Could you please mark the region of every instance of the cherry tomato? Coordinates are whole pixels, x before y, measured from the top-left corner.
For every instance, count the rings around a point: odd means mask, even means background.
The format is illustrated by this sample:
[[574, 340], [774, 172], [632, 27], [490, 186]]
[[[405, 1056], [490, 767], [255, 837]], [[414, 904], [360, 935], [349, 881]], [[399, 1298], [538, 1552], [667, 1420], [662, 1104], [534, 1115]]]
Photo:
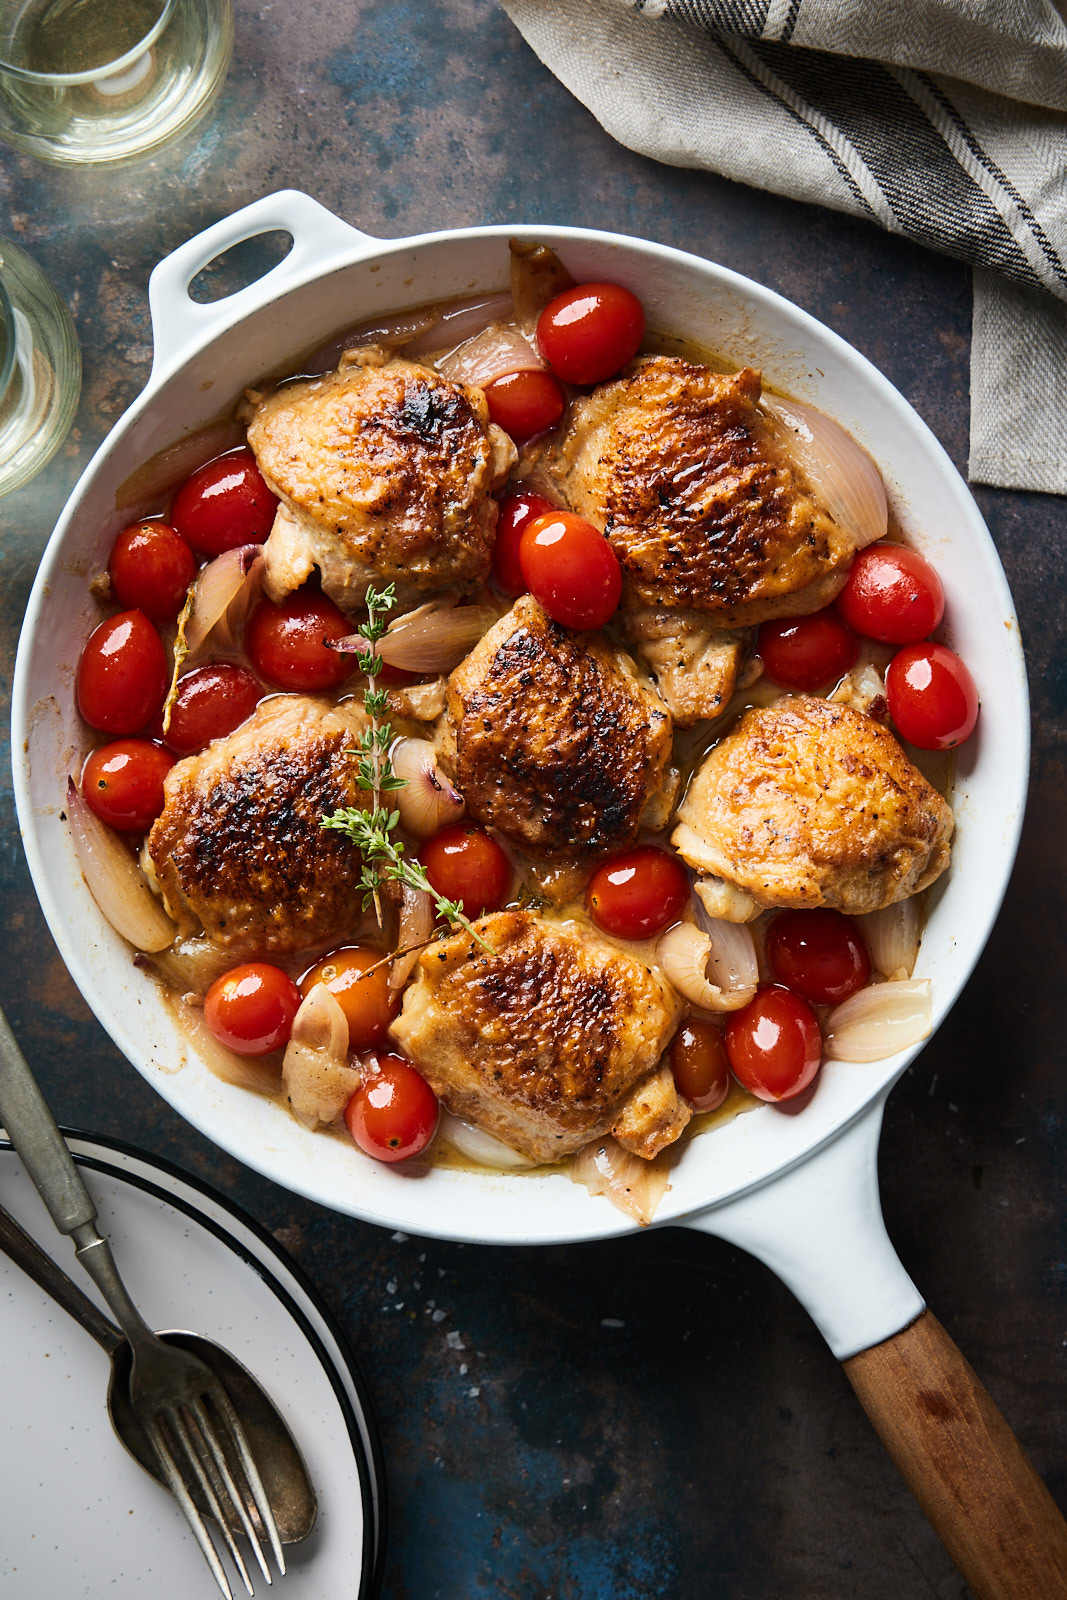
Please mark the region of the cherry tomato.
[[574, 514], [555, 511], [531, 520], [521, 533], [518, 558], [526, 585], [553, 620], [574, 629], [594, 629], [603, 626], [616, 611], [621, 597], [622, 578], [620, 565], [606, 538], [591, 524]]
[[261, 686], [252, 674], [235, 663], [216, 663], [193, 669], [179, 680], [178, 690], [164, 742], [181, 757], [203, 750], [213, 739], [224, 737], [241, 724], [255, 709], [264, 692]]
[[382, 952], [366, 946], [346, 946], [338, 949], [326, 956], [305, 974], [300, 983], [301, 994], [306, 997], [317, 983], [324, 983], [341, 1007], [349, 1025], [349, 1047], [353, 1052], [369, 1049], [381, 1043], [397, 1009], [399, 997], [389, 994], [389, 963], [382, 964]]
[[124, 607], [141, 609], [154, 623], [172, 620], [181, 610], [197, 569], [196, 558], [186, 541], [167, 523], [149, 520], [131, 525], [118, 534], [109, 559], [109, 571], [113, 592]]
[[144, 834], [164, 808], [163, 781], [175, 758], [157, 744], [141, 739], [125, 739], [116, 741], [90, 752], [83, 769], [81, 787], [86, 804], [103, 821], [119, 831]]
[[820, 1067], [822, 1043], [818, 1021], [806, 1001], [785, 988], [775, 986], [762, 988], [747, 1006], [731, 1015], [725, 1031], [725, 1047], [732, 1071], [744, 1087], [760, 1099], [773, 1102], [794, 1097], [810, 1084]]
[[459, 902], [464, 915], [470, 919], [487, 912], [499, 910], [506, 904], [512, 881], [511, 865], [503, 849], [483, 830], [460, 823], [454, 823], [442, 829], [422, 846], [419, 855], [433, 889], [447, 899]]
[[858, 641], [833, 609], [826, 609], [804, 617], [765, 622], [759, 626], [757, 650], [770, 677], [783, 686], [803, 691], [813, 691], [838, 679], [854, 665], [858, 655]]
[[521, 443], [555, 426], [562, 416], [566, 401], [563, 390], [557, 378], [544, 370], [526, 370], [503, 375], [484, 386], [490, 419], [517, 441]]
[[265, 483], [251, 450], [244, 448], [226, 453], [198, 468], [176, 491], [171, 510], [171, 521], [179, 534], [200, 554], [213, 557], [239, 545], [262, 542], [270, 531], [278, 502]]
[[377, 1072], [371, 1072], [349, 1100], [344, 1113], [346, 1123], [354, 1140], [364, 1152], [381, 1161], [398, 1162], [419, 1153], [430, 1143], [436, 1131], [439, 1113], [437, 1098], [427, 1082], [412, 1065], [397, 1055], [389, 1054], [379, 1058]]
[[855, 558], [846, 583], [836, 603], [849, 626], [866, 637], [893, 644], [912, 643], [924, 638], [941, 622], [945, 604], [943, 587], [935, 570], [925, 559], [909, 548], [889, 543], [876, 543], [859, 552]]
[[554, 513], [551, 503], [535, 492], [525, 489], [520, 486], [502, 499], [496, 530], [493, 559], [493, 580], [505, 595], [516, 597], [526, 592], [527, 587], [519, 561], [519, 547], [522, 533], [531, 520]]
[[864, 987], [870, 978], [870, 960], [867, 948], [854, 920], [831, 908], [787, 910], [775, 918], [767, 935], [766, 953], [776, 981], [811, 1002], [819, 1004], [837, 1004]]
[[953, 748], [969, 737], [978, 718], [979, 700], [975, 683], [966, 665], [953, 651], [939, 643], [908, 644], [893, 657], [886, 674], [886, 693], [890, 714], [901, 736], [920, 749], [941, 750]]
[[594, 385], [614, 375], [634, 357], [644, 336], [645, 318], [641, 300], [622, 286], [609, 283], [586, 283], [563, 292], [550, 302], [538, 320], [537, 343], [542, 355], [563, 381], [579, 385]]
[[284, 971], [269, 963], [248, 963], [234, 968], [217, 979], [208, 990], [204, 1004], [204, 1014], [207, 1025], [219, 1042], [239, 1054], [253, 1056], [264, 1055], [281, 1048], [288, 1041], [296, 1014], [301, 1003], [301, 992]]
[[697, 1111], [715, 1110], [725, 1099], [729, 1090], [730, 1073], [721, 1030], [706, 1020], [689, 1017], [679, 1029], [670, 1049], [670, 1063], [677, 1090]]
[[245, 642], [253, 667], [269, 682], [283, 689], [301, 692], [321, 691], [337, 686], [355, 670], [355, 658], [330, 650], [323, 641], [351, 636], [353, 628], [334, 604], [320, 592], [301, 590], [291, 595], [279, 606], [268, 600], [260, 601], [246, 629]]
[[622, 938], [633, 939], [653, 937], [678, 919], [689, 897], [689, 882], [685, 869], [677, 859], [652, 846], [639, 846], [601, 865], [593, 874], [586, 891], [588, 909], [594, 922], [605, 931]]
[[82, 716], [95, 730], [125, 736], [145, 728], [161, 707], [166, 696], [169, 680], [167, 655], [160, 636], [145, 613], [133, 608], [107, 619], [94, 630], [81, 653], [77, 673], [77, 701]]

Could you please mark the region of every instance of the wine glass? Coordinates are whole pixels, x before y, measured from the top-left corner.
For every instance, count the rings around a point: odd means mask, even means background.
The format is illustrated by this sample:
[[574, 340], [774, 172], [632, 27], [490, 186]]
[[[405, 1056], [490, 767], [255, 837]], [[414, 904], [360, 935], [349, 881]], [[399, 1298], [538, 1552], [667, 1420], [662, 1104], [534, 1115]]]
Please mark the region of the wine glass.
[[0, 0], [0, 137], [17, 148], [54, 164], [94, 167], [120, 164], [146, 157], [188, 130], [204, 115], [224, 81], [233, 47], [232, 0]]
[[81, 384], [80, 352], [70, 312], [43, 271], [19, 248], [0, 238], [0, 494], [6, 494], [25, 483], [51, 459], [65, 438], [77, 407]]

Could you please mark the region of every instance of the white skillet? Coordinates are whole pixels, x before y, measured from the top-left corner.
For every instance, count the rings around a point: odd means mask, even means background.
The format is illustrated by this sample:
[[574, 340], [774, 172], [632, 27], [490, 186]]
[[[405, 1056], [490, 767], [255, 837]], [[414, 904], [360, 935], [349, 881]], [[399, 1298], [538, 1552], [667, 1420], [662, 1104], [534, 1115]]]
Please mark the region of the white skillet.
[[[151, 980], [132, 966], [129, 950], [104, 921], [81, 877], [61, 810], [66, 774], [75, 771], [86, 740], [74, 708], [73, 675], [80, 648], [98, 617], [86, 578], [103, 567], [114, 535], [139, 509], [116, 510], [116, 489], [141, 462], [226, 412], [247, 385], [287, 367], [342, 328], [379, 313], [508, 286], [508, 228], [489, 227], [382, 243], [360, 233], [296, 190], [262, 198], [190, 240], [157, 266], [149, 284], [156, 356], [148, 386], [91, 461], [55, 529], [30, 600], [17, 661], [13, 701], [14, 783], [29, 866], [49, 925], [79, 988], [121, 1050], [179, 1113], [245, 1164], [325, 1206], [408, 1232], [489, 1243], [524, 1244], [584, 1240], [627, 1232], [630, 1222], [563, 1176], [497, 1176], [436, 1169], [418, 1181], [364, 1158], [340, 1140], [309, 1133], [276, 1104], [219, 1082], [196, 1061]], [[908, 536], [935, 561], [949, 598], [944, 633], [975, 674], [983, 705], [977, 734], [961, 752], [952, 800], [958, 824], [952, 867], [939, 889], [922, 944], [916, 975], [931, 978], [935, 1027], [944, 1018], [975, 965], [999, 908], [1016, 851], [1028, 779], [1028, 700], [1014, 605], [991, 540], [969, 492], [931, 432], [885, 378], [842, 340], [795, 306], [735, 273], [676, 250], [599, 231], [539, 226], [520, 231], [556, 247], [575, 278], [617, 280], [641, 295], [651, 323], [762, 370], [769, 384], [832, 414], [868, 448], [880, 465], [895, 514]], [[1024, 1529], [1049, 1511], [1029, 1482], [1004, 1509], [1005, 1473], [1019, 1475], [1010, 1434], [992, 1476], [960, 1486], [977, 1446], [962, 1359], [939, 1328], [935, 1342], [949, 1418], [934, 1439], [915, 1404], [914, 1368], [936, 1328], [885, 1234], [877, 1191], [876, 1151], [885, 1097], [916, 1051], [872, 1065], [829, 1064], [802, 1111], [763, 1107], [690, 1144], [676, 1167], [655, 1224], [683, 1223], [739, 1244], [767, 1263], [796, 1292], [855, 1381], [873, 1346], [905, 1365], [902, 1389], [878, 1415], [886, 1375], [864, 1399], [884, 1437], [896, 1426], [919, 1452], [919, 1480], [937, 1457], [932, 1490], [912, 1483], [978, 1595], [1051, 1596], [1053, 1588], [982, 1587], [989, 1560], [1018, 1585], [1021, 1534], [1004, 1555], [1005, 1519]], [[187, 296], [192, 278], [227, 247], [277, 228], [293, 236], [291, 253], [259, 281], [221, 301], [201, 306]], [[1067, 1594], [1067, 1532], [1062, 1532], [1063, 1582]]]

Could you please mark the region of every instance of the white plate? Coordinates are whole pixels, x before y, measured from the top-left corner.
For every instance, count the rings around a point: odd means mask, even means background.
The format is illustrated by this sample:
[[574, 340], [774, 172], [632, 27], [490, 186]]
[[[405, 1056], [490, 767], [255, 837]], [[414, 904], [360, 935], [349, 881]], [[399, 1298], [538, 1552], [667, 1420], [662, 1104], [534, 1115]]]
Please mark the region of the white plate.
[[[279, 1407], [303, 1453], [320, 1506], [310, 1538], [286, 1549], [288, 1574], [279, 1584], [288, 1600], [370, 1600], [378, 1593], [384, 1549], [384, 1477], [375, 1430], [353, 1361], [328, 1311], [293, 1262], [255, 1222], [221, 1196], [164, 1163], [107, 1140], [70, 1135], [69, 1140], [133, 1298], [152, 1327], [194, 1329], [224, 1346], [255, 1375]], [[0, 1355], [0, 1487], [4, 1507], [0, 1591], [23, 1600], [151, 1596], [153, 1600], [193, 1600], [218, 1594], [215, 1584], [175, 1502], [129, 1456], [113, 1434], [105, 1407], [110, 1364], [103, 1350], [12, 1262], [0, 1252], [3, 1338]], [[50, 1218], [12, 1149], [0, 1144], [0, 1201], [93, 1299], [100, 1299]]]

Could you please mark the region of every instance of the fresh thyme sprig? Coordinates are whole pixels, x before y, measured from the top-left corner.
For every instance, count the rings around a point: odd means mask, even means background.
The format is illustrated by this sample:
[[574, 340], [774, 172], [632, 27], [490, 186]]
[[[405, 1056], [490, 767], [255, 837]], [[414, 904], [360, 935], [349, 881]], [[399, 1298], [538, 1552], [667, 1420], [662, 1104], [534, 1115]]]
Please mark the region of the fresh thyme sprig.
[[386, 631], [385, 617], [396, 603], [395, 584], [381, 591], [369, 588], [366, 595], [367, 619], [357, 630], [369, 648], [356, 654], [357, 665], [369, 680], [362, 699], [371, 724], [360, 737], [355, 753], [359, 758], [356, 777], [359, 787], [372, 794], [372, 808], [345, 807], [324, 818], [321, 826], [345, 833], [359, 849], [363, 863], [360, 884], [364, 891], [364, 911], [373, 903], [379, 926], [383, 925], [380, 894], [384, 881], [395, 881], [430, 895], [438, 915], [453, 928], [462, 928], [488, 952], [492, 948], [477, 933], [458, 902], [448, 900], [433, 888], [421, 863], [406, 858], [403, 841], [395, 836], [400, 813], [382, 804], [382, 795], [402, 788], [407, 780], [396, 775], [388, 752], [393, 738], [392, 724], [382, 720], [388, 707], [388, 694], [375, 683], [383, 662], [376, 646]]

